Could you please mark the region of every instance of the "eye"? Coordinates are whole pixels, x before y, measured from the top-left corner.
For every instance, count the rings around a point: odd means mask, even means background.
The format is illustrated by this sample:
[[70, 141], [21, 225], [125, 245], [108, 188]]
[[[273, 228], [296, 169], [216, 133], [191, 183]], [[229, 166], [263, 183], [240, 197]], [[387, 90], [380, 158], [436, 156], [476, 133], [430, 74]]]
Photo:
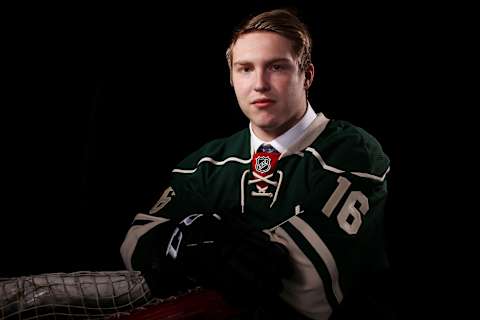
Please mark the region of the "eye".
[[252, 71], [252, 67], [250, 66], [241, 66], [237, 68], [237, 72], [242, 73], [247, 73]]
[[285, 69], [283, 65], [279, 64], [272, 64], [271, 67], [272, 70], [275, 71], [280, 71]]

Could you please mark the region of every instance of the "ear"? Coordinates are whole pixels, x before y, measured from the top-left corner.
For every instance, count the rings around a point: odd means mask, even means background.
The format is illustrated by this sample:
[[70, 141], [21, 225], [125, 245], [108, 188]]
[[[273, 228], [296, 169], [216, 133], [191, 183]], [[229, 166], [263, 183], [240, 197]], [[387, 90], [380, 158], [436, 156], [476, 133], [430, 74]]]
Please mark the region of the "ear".
[[305, 81], [304, 86], [307, 91], [311, 85], [313, 81], [314, 75], [314, 65], [310, 63], [305, 70]]

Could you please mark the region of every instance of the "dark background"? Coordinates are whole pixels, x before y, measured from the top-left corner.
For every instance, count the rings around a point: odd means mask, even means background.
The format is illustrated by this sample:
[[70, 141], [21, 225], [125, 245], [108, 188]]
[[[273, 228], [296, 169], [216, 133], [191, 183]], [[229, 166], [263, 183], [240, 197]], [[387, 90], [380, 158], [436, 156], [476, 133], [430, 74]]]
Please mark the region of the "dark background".
[[[9, 8], [3, 12], [8, 18], [5, 46], [7, 83], [2, 100], [3, 146], [3, 206], [0, 230], [0, 276], [13, 276], [51, 272], [68, 272], [82, 270], [123, 270], [119, 247], [135, 214], [149, 208], [163, 191], [169, 172], [179, 160], [211, 139], [228, 135], [246, 126], [247, 122], [239, 110], [228, 80], [228, 68], [224, 56], [233, 28], [249, 14], [291, 3], [277, 0], [275, 7], [265, 1], [233, 4], [134, 6], [47, 7]], [[418, 150], [428, 146], [430, 141], [428, 130], [419, 130], [426, 98], [421, 94], [425, 89], [429, 61], [421, 49], [425, 41], [418, 26], [416, 10], [399, 7], [333, 6], [306, 4], [296, 1], [295, 5], [314, 38], [313, 57], [316, 73], [309, 98], [316, 111], [323, 111], [328, 117], [348, 120], [372, 133], [380, 142], [391, 159], [390, 198], [387, 214], [388, 246], [395, 277], [402, 278], [412, 266], [412, 256], [420, 251], [411, 238], [415, 231], [420, 209], [411, 205], [417, 191], [421, 188], [417, 173], [424, 160], [416, 154]]]

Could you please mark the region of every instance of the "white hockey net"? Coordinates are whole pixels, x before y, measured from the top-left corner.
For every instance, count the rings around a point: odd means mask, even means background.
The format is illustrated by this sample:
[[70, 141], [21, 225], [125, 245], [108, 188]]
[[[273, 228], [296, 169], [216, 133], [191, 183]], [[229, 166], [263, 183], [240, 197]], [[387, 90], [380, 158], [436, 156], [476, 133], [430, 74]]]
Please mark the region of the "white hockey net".
[[18, 319], [112, 319], [125, 315], [139, 307], [158, 303], [159, 301], [152, 296], [144, 279], [139, 272], [122, 271], [98, 272], [81, 271], [72, 273], [52, 273], [14, 278], [0, 278], [0, 318], [9, 320]]

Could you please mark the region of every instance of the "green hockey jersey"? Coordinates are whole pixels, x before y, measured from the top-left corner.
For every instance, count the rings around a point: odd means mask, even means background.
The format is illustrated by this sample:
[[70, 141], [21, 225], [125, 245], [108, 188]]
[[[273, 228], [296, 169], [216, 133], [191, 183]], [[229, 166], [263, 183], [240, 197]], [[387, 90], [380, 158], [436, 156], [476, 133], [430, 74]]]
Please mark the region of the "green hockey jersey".
[[366, 272], [384, 268], [387, 264], [382, 235], [384, 208], [387, 192], [386, 176], [389, 170], [389, 161], [377, 140], [365, 131], [345, 121], [328, 119], [320, 113], [297, 141], [281, 154], [272, 173], [267, 175], [258, 175], [252, 167], [269, 165], [268, 161], [258, 163], [250, 144], [250, 131], [245, 129], [227, 138], [215, 140], [205, 145], [182, 161], [172, 172], [171, 183], [148, 214], [139, 213], [134, 220], [140, 223], [132, 225], [121, 248], [122, 255], [128, 269], [136, 269], [136, 250], [143, 245], [142, 238], [153, 232], [157, 226], [170, 219], [199, 212], [222, 210], [235, 210], [269, 235], [272, 241], [278, 241], [287, 247], [295, 267], [294, 277], [284, 280], [284, 288], [280, 297], [300, 313], [312, 319], [327, 319], [351, 288], [357, 277]]

